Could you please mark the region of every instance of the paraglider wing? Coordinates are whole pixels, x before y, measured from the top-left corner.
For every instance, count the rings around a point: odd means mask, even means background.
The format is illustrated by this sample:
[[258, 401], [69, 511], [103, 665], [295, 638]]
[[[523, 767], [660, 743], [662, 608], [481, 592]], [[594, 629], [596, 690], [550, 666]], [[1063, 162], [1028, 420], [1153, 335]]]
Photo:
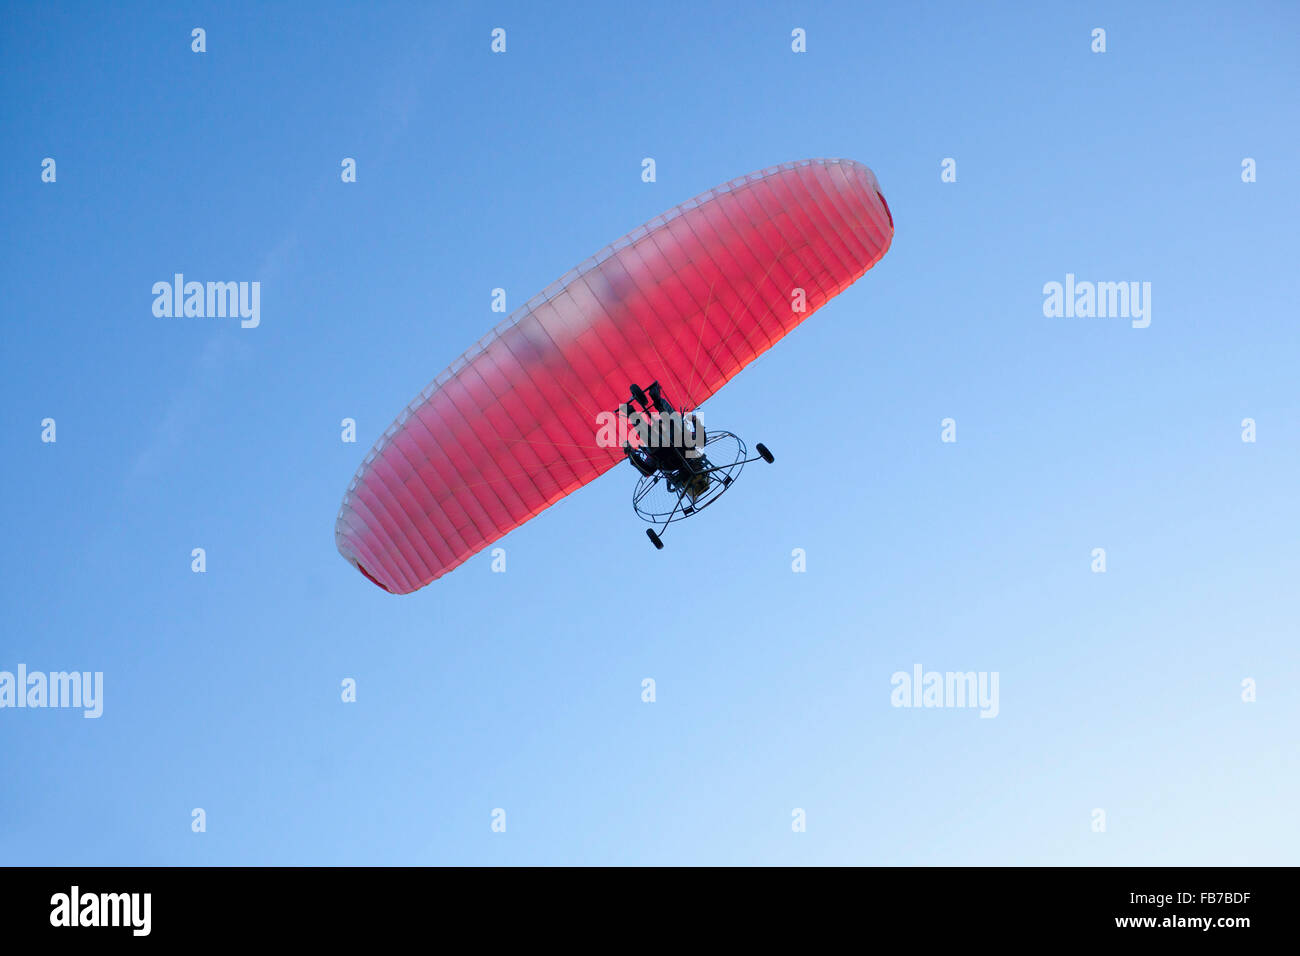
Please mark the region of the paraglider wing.
[[870, 169], [850, 160], [820, 159], [782, 165], [732, 181], [669, 211], [603, 250], [526, 304], [449, 367], [405, 409], [366, 456], [348, 489], [336, 522], [336, 546], [367, 578], [392, 593], [408, 593], [428, 584], [558, 500], [623, 461], [622, 449], [598, 443], [598, 416], [626, 402], [630, 384], [658, 381], [666, 394], [693, 409], [813, 312], [871, 268], [888, 250], [893, 234], [892, 218]]

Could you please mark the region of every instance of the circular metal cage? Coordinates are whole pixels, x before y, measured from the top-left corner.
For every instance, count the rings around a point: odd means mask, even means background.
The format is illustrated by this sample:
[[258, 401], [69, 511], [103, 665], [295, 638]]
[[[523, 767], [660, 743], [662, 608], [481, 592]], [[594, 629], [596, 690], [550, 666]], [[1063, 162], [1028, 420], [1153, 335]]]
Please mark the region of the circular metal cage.
[[743, 441], [731, 432], [708, 430], [702, 457], [696, 460], [700, 467], [687, 476], [685, 481], [679, 481], [661, 471], [640, 478], [633, 493], [634, 511], [649, 522], [665, 524], [692, 516], [718, 499], [733, 483], [746, 463], [747, 450]]

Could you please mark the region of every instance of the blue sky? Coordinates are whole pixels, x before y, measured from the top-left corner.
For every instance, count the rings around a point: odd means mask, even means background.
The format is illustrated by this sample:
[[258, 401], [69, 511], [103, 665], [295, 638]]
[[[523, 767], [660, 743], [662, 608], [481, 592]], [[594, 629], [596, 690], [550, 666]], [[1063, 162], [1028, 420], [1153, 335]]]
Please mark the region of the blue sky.
[[[10, 5], [0, 31], [0, 196], [5, 314], [0, 410], [5, 508], [0, 669], [103, 671], [105, 712], [0, 709], [0, 864], [1295, 864], [1300, 681], [1296, 231], [1300, 19], [1293, 5], [782, 3], [742, 14], [733, 5], [280, 4]], [[498, 321], [489, 294], [503, 286], [513, 308], [630, 228], [712, 186], [761, 167], [812, 156], [850, 156], [874, 168], [897, 223], [894, 247], [876, 268], [705, 404], [706, 421], [769, 445], [778, 456], [654, 553], [630, 507], [632, 470], [607, 475], [506, 537], [507, 573], [494, 574], [486, 552], [412, 597], [390, 597], [365, 581], [335, 553], [332, 522], [364, 451], [414, 395]], [[151, 286], [174, 275], [261, 282], [261, 324], [153, 316]], [[1152, 283], [1152, 322], [1043, 317], [1043, 285], [1066, 277]], [[999, 674], [1000, 713], [891, 707], [891, 674], [923, 668]], [[492, 28], [507, 29], [507, 53], [489, 52]], [[342, 418], [358, 421], [358, 443], [339, 441]], [[340, 182], [342, 158], [357, 159], [358, 182]], [[207, 29], [207, 53], [190, 52], [193, 27]], [[189, 570], [194, 547], [207, 549], [207, 573]], [[807, 30], [807, 53], [790, 52], [793, 28]], [[357, 703], [339, 701], [344, 678], [357, 680]], [[1107, 52], [1090, 52], [1093, 28], [1107, 30]], [[57, 160], [57, 182], [41, 182], [42, 158]], [[656, 158], [657, 183], [640, 181], [645, 156]], [[940, 442], [940, 420], [952, 417], [958, 441]], [[1243, 158], [1257, 161], [1258, 182], [1241, 182]], [[57, 420], [57, 443], [40, 441], [44, 418]]]

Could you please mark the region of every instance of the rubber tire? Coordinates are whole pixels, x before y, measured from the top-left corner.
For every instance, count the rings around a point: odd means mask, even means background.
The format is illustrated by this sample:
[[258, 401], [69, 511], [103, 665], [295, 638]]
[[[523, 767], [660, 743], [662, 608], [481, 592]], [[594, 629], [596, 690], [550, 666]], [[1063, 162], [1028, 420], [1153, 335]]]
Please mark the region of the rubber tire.
[[755, 446], [758, 454], [766, 463], [770, 464], [774, 462], [774, 457], [764, 444], [759, 443]]
[[648, 537], [657, 550], [662, 550], [664, 546], [662, 539], [659, 536], [653, 529], [647, 528], [646, 533]]

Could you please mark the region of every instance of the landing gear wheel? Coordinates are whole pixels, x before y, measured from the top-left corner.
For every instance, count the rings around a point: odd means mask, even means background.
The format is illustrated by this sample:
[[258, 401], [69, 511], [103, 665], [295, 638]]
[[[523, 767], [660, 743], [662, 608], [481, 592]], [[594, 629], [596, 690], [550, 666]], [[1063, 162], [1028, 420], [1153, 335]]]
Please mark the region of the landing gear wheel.
[[717, 500], [726, 489], [732, 486], [746, 463], [752, 460], [749, 449], [732, 433], [710, 428], [706, 445], [695, 459], [683, 457], [682, 467], [671, 467], [669, 471], [657, 470], [653, 475], [640, 477], [633, 493], [633, 508], [647, 525], [662, 534], [665, 526], [671, 522], [693, 517]]
[[765, 462], [770, 464], [774, 462], [774, 457], [765, 445], [759, 442], [755, 447], [756, 450], [759, 455]]
[[663, 542], [657, 533], [652, 529], [646, 529], [646, 534], [657, 550], [662, 550], [664, 546]]

